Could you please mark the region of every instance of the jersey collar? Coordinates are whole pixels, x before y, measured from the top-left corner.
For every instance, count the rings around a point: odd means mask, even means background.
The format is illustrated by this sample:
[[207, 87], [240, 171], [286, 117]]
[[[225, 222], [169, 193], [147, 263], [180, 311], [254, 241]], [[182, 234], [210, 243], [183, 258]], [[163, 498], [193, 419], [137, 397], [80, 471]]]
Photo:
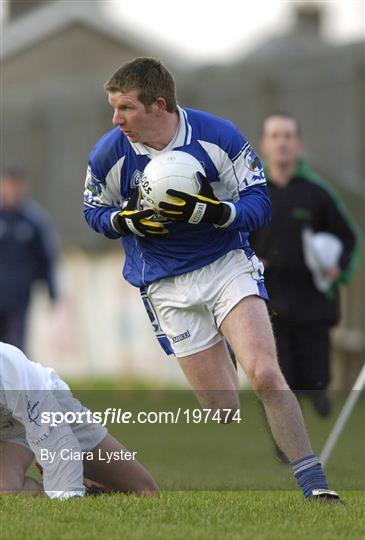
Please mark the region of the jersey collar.
[[128, 141], [137, 155], [149, 155], [153, 156], [157, 155], [162, 152], [168, 151], [190, 144], [192, 135], [192, 130], [191, 126], [188, 121], [186, 111], [178, 105], [179, 123], [176, 133], [174, 137], [171, 141], [166, 147], [161, 150], [156, 150], [151, 148], [147, 146], [142, 143], [135, 143]]

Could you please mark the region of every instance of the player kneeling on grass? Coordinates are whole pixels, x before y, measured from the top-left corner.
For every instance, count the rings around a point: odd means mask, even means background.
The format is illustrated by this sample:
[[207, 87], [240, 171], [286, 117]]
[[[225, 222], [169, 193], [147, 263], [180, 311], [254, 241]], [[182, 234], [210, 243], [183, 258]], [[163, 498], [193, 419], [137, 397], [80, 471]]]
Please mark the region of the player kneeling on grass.
[[[69, 424], [64, 421], [54, 426], [49, 423], [42, 423], [42, 412], [52, 412], [59, 413], [87, 411], [78, 400], [74, 398], [67, 384], [59, 378], [54, 370], [32, 362], [18, 349], [10, 345], [0, 342], [0, 494], [24, 492], [29, 495], [40, 495], [45, 492], [50, 498], [67, 499], [73, 497], [81, 497], [85, 494], [84, 477], [88, 479], [86, 483], [91, 494], [97, 492], [94, 488], [95, 483], [110, 492], [120, 492], [140, 494], [153, 494], [158, 491], [158, 487], [148, 472], [135, 460], [100, 460], [99, 455], [114, 455], [125, 452], [125, 448], [107, 432], [106, 428], [94, 423]], [[43, 470], [43, 484], [25, 475], [34, 458]]]

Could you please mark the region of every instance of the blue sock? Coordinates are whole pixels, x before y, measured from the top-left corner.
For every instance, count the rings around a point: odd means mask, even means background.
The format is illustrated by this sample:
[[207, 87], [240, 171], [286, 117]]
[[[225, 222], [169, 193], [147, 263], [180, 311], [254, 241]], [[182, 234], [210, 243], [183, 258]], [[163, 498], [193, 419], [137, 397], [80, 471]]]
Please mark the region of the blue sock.
[[318, 459], [314, 454], [304, 457], [290, 463], [293, 470], [295, 478], [296, 478], [299, 485], [302, 490], [304, 497], [309, 497], [314, 489], [328, 489], [328, 484], [326, 476]]

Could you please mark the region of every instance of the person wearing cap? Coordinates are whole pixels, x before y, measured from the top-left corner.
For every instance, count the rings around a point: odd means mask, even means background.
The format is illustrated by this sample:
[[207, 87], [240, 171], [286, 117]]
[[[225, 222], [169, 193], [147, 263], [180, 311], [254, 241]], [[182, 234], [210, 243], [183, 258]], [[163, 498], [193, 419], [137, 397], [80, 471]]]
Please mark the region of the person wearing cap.
[[268, 116], [264, 121], [261, 142], [261, 155], [265, 162], [269, 193], [273, 208], [273, 218], [271, 224], [251, 234], [251, 245], [265, 266], [265, 280], [270, 298], [269, 303], [278, 350], [279, 363], [289, 385], [294, 391], [308, 393], [319, 415], [324, 416], [330, 415], [330, 403], [325, 392], [330, 380], [329, 357], [329, 330], [339, 319], [339, 305], [338, 286], [349, 281], [355, 264], [358, 247], [356, 229], [347, 215], [342, 203], [323, 180], [311, 170], [302, 158], [303, 143], [297, 118], [285, 113], [276, 113]]

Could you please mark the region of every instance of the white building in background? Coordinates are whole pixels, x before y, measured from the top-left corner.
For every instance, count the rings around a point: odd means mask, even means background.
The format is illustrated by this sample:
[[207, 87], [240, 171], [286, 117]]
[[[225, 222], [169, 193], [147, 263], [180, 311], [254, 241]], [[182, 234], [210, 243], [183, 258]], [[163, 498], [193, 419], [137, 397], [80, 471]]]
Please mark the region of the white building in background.
[[53, 308], [49, 307], [46, 291], [41, 289], [35, 292], [33, 300], [29, 328], [28, 350], [31, 358], [57, 369], [65, 378], [109, 378], [127, 382], [135, 380], [146, 381], [156, 386], [163, 386], [170, 384], [185, 386], [185, 380], [174, 356], [166, 356], [154, 336], [151, 325], [140, 298], [139, 290], [128, 284], [121, 276], [121, 266], [124, 258], [118, 250], [91, 257], [80, 250], [74, 250], [67, 253], [62, 262], [60, 276], [63, 294], [59, 304]]

